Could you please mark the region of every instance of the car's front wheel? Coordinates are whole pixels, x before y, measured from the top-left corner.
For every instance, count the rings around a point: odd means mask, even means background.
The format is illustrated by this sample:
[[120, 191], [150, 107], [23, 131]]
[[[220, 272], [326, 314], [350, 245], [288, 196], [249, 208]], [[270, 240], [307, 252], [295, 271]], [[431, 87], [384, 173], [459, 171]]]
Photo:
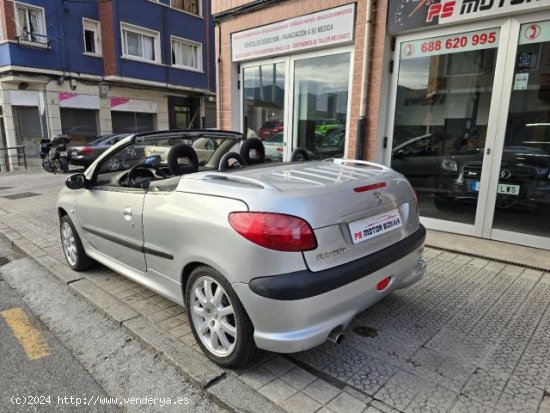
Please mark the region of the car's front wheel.
[[210, 267], [202, 266], [195, 269], [191, 274], [187, 283], [186, 294], [187, 312], [194, 336], [204, 353], [213, 361], [222, 367], [232, 367], [244, 364], [254, 356], [256, 348], [253, 338], [253, 326], [240, 301], [228, 281], [217, 271]]
[[84, 249], [80, 238], [72, 222], [69, 217], [66, 215], [60, 219], [60, 231], [61, 241], [65, 258], [71, 268], [76, 271], [83, 271], [91, 267], [93, 263], [92, 259], [87, 256]]

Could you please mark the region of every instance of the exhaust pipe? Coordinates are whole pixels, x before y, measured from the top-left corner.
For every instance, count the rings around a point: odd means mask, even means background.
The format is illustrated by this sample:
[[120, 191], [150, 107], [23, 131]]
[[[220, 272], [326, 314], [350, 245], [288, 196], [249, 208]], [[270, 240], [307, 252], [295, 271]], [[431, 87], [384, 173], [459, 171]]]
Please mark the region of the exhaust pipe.
[[344, 338], [344, 334], [341, 332], [339, 327], [338, 327], [332, 331], [331, 332], [328, 337], [327, 340], [335, 344], [341, 344]]

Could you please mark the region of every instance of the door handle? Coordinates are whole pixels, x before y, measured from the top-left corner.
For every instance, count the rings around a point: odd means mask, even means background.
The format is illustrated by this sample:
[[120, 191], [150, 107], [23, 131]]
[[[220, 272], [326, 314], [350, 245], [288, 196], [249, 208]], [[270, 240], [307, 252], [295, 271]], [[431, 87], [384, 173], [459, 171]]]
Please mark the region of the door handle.
[[128, 207], [125, 208], [123, 212], [123, 216], [125, 220], [130, 221], [132, 220], [133, 214], [132, 208], [128, 206]]

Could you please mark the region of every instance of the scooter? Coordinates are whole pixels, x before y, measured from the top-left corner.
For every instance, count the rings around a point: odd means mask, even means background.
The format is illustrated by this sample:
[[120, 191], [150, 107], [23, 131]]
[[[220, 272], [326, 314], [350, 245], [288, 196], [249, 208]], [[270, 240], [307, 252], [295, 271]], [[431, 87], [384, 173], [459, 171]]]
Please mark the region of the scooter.
[[55, 173], [59, 172], [64, 173], [68, 172], [69, 166], [69, 155], [67, 150], [67, 146], [70, 140], [66, 135], [55, 135], [50, 139], [42, 139], [40, 142], [40, 156], [42, 160], [42, 166], [46, 171]]

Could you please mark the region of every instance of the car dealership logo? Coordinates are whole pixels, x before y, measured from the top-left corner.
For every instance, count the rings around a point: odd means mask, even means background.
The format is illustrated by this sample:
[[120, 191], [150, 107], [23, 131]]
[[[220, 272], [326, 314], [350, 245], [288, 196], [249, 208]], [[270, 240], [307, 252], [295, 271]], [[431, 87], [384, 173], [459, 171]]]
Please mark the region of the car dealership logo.
[[415, 48], [413, 43], [408, 43], [410, 44], [406, 44], [404, 48], [404, 52], [403, 52], [405, 56], [412, 56], [414, 53]]
[[500, 177], [503, 179], [507, 179], [511, 177], [512, 174], [510, 170], [504, 169], [500, 171]]
[[537, 24], [530, 24], [525, 30], [524, 34], [526, 38], [530, 40], [534, 40], [538, 38], [540, 36], [541, 32], [541, 27]]

